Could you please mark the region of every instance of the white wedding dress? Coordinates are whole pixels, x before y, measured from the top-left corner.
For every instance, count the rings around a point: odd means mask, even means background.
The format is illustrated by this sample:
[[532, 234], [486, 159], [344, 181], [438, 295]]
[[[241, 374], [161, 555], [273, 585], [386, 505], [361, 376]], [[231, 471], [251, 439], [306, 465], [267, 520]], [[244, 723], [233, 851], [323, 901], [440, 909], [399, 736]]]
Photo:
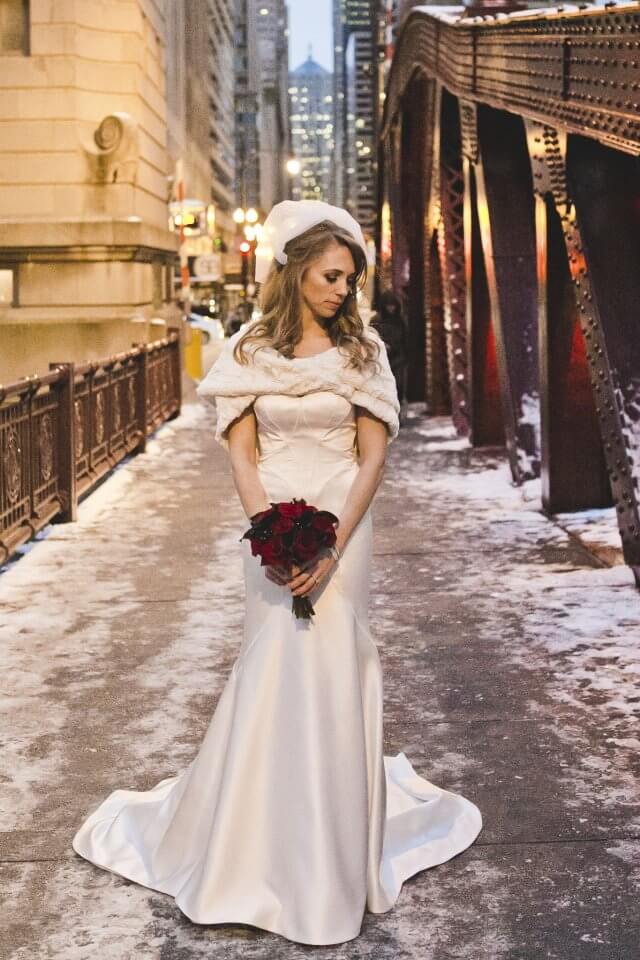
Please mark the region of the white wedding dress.
[[[87, 818], [72, 840], [74, 851], [98, 866], [174, 897], [179, 909], [197, 924], [244, 922], [304, 944], [335, 944], [358, 936], [365, 910], [380, 913], [393, 907], [405, 878], [454, 857], [472, 843], [483, 826], [479, 808], [463, 796], [442, 789], [417, 774], [404, 754], [383, 757], [383, 690], [379, 656], [367, 623], [372, 546], [372, 517], [368, 509], [349, 540], [338, 564], [310, 595], [316, 612], [311, 622], [294, 618], [290, 590], [267, 579], [247, 540], [242, 541], [246, 594], [244, 633], [238, 654], [199, 751], [187, 768], [146, 791], [116, 789]], [[295, 397], [278, 394], [258, 396], [254, 404], [259, 436], [259, 475], [271, 502], [299, 497], [339, 515], [358, 468], [354, 445], [356, 426], [354, 405], [333, 391], [318, 391]]]

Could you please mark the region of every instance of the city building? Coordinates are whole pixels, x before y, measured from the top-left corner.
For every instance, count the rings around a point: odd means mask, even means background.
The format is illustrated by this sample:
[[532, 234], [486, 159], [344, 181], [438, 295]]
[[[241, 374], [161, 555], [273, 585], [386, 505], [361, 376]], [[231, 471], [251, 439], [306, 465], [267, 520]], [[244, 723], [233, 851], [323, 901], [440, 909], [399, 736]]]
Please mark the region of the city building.
[[[333, 38], [334, 46], [333, 97], [333, 127], [335, 156], [344, 158], [347, 151], [345, 119], [346, 121], [346, 73], [345, 50], [346, 42], [344, 0], [333, 0]], [[344, 194], [345, 180], [343, 164], [335, 163], [332, 168], [330, 191], [330, 200], [334, 204], [343, 208], [345, 200]]]
[[261, 75], [259, 55], [256, 0], [236, 0], [235, 44], [234, 53], [235, 93], [235, 155], [236, 161], [234, 187], [236, 205], [246, 209], [250, 207], [256, 208], [260, 207], [260, 81]]
[[334, 0], [333, 13], [334, 45], [334, 89], [333, 94], [336, 155], [347, 158], [345, 164], [336, 164], [333, 172], [332, 191], [333, 202], [349, 209], [358, 220], [367, 234], [373, 236], [375, 220], [377, 158], [375, 149], [376, 111], [375, 29], [378, 23], [377, 0]]
[[335, 148], [333, 136], [333, 75], [313, 59], [310, 51], [307, 59], [289, 74], [290, 115], [292, 153], [300, 162], [300, 172], [292, 186], [292, 198], [297, 199], [316, 199], [329, 201], [331, 193], [331, 180]]
[[274, 204], [286, 198], [288, 189], [286, 162], [290, 155], [288, 84], [288, 12], [285, 0], [236, 0], [235, 65], [236, 161], [235, 195], [236, 205], [244, 209], [254, 208], [266, 214]]
[[399, 23], [399, 0], [374, 0], [373, 35], [373, 58], [375, 74], [374, 85], [375, 109], [375, 137], [377, 143], [384, 105], [386, 80], [392, 63]]
[[42, 0], [4, 0], [0, 8], [0, 65], [4, 93], [0, 113], [0, 382], [47, 371], [51, 359], [83, 361], [103, 357], [164, 334], [167, 324], [180, 324], [180, 312], [174, 301], [178, 246], [193, 275], [199, 254], [208, 254], [209, 281], [224, 281], [224, 262], [218, 257], [233, 236], [234, 176], [233, 37], [232, 0], [132, 0], [126, 3], [51, 4]]
[[370, 30], [353, 30], [348, 35], [345, 60], [346, 70], [346, 129], [345, 133], [346, 151], [344, 198], [344, 205], [359, 222], [365, 234], [372, 237], [375, 231], [376, 207], [375, 74], [372, 50], [372, 34]]
[[180, 240], [180, 254], [184, 271], [179, 287], [183, 299], [188, 298], [192, 308], [219, 310], [224, 302], [225, 253], [233, 238], [234, 226], [232, 215], [235, 202], [233, 177], [235, 165], [233, 86], [233, 37], [230, 6], [210, 0], [175, 0], [166, 4], [167, 28], [166, 64], [167, 82], [167, 143], [170, 167], [170, 224]]
[[[211, 198], [216, 208], [216, 221], [220, 230], [230, 236], [233, 229], [235, 154], [234, 132], [235, 122], [234, 87], [234, 0], [196, 0], [201, 7], [201, 15], [195, 15], [196, 3], [192, 0], [184, 0], [190, 12], [190, 32], [204, 33], [208, 38], [208, 67], [206, 74], [209, 103], [209, 122], [211, 186]], [[187, 64], [192, 84], [197, 87], [203, 79]]]
[[291, 151], [289, 123], [288, 76], [288, 12], [285, 0], [257, 0], [257, 24], [259, 63], [259, 104], [260, 114], [259, 137], [259, 160], [260, 182], [259, 207], [266, 215], [273, 205], [286, 198], [288, 193], [288, 179], [286, 163]]
[[176, 238], [169, 228], [166, 83], [164, 66], [167, 25], [163, 4], [149, 0], [115, 3], [54, 4], [42, 1], [4, 0], [0, 9], [0, 70], [3, 86], [0, 119], [0, 379], [6, 383], [23, 375], [47, 372], [50, 360], [90, 360], [130, 347], [133, 341], [158, 338], [179, 317], [172, 302]]

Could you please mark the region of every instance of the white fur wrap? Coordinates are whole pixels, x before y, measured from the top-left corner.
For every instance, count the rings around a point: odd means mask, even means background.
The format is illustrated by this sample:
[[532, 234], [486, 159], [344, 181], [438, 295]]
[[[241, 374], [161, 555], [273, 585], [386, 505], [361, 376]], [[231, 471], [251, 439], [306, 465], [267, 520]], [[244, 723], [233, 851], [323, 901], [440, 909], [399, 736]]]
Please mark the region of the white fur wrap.
[[221, 354], [198, 386], [196, 392], [202, 398], [215, 403], [217, 414], [215, 438], [223, 447], [228, 448], [226, 433], [229, 426], [258, 396], [266, 394], [281, 394], [300, 396], [316, 391], [331, 391], [364, 408], [384, 422], [387, 428], [387, 444], [397, 436], [399, 428], [399, 404], [395, 379], [391, 371], [385, 345], [375, 328], [365, 326], [365, 334], [380, 346], [378, 360], [382, 368], [380, 374], [370, 369], [361, 372], [352, 368], [336, 347], [311, 357], [288, 359], [271, 347], [261, 347], [258, 351], [255, 344], [249, 344], [246, 348], [250, 363], [243, 365], [233, 359], [232, 350], [247, 329], [245, 325], [225, 342]]

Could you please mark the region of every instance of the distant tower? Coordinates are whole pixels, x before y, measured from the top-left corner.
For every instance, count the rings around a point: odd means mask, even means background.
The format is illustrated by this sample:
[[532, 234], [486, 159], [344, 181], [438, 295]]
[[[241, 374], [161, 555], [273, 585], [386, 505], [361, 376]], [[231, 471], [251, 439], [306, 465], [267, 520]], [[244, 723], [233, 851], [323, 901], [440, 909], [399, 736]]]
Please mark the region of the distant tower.
[[298, 184], [293, 189], [293, 198], [329, 200], [331, 173], [334, 154], [333, 125], [333, 75], [313, 59], [310, 45], [308, 59], [289, 74], [290, 113], [292, 153], [302, 163]]

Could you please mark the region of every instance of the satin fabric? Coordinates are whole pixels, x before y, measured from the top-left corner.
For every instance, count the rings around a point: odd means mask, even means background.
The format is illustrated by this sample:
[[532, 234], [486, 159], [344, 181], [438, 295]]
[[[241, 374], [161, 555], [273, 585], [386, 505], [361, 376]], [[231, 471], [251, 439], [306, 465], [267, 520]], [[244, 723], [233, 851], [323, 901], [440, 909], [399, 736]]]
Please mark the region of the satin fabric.
[[[404, 754], [383, 755], [383, 701], [381, 663], [367, 624], [372, 547], [372, 516], [369, 508], [353, 532], [339, 562], [310, 595], [316, 614], [311, 622], [294, 618], [290, 590], [267, 579], [247, 540], [242, 542], [246, 597], [244, 631], [239, 652], [197, 755], [185, 770], [146, 791], [116, 789], [83, 823], [71, 842], [75, 851], [92, 863], [174, 897], [179, 908], [195, 923], [238, 922], [254, 925], [300, 943], [321, 945], [348, 941], [359, 934], [365, 910], [384, 913], [394, 905], [405, 878], [449, 859], [471, 845], [483, 825], [479, 808], [462, 796], [442, 789], [419, 775]], [[258, 471], [271, 501], [300, 497], [339, 516], [357, 471], [355, 407], [330, 390], [298, 396], [264, 395], [255, 400], [259, 447]]]

